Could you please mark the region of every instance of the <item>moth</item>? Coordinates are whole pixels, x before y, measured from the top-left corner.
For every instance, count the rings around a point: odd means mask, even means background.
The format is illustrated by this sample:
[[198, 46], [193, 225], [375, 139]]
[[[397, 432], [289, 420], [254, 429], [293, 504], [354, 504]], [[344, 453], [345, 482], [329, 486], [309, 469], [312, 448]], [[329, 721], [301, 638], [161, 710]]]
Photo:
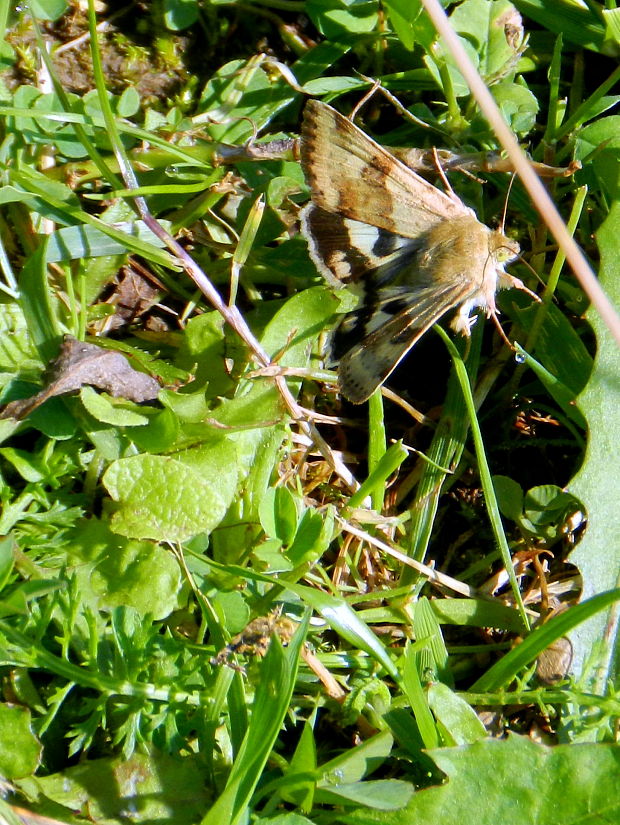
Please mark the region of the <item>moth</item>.
[[281, 616], [281, 605], [265, 617], [258, 617], [249, 623], [242, 632], [233, 637], [229, 643], [210, 659], [210, 665], [227, 665], [232, 669], [243, 672], [243, 668], [231, 661], [231, 657], [235, 654], [248, 654], [261, 657], [265, 655], [269, 647], [273, 633], [277, 634], [284, 646], [291, 640], [295, 629], [294, 623], [286, 617]]
[[311, 191], [311, 201], [301, 212], [301, 226], [312, 260], [327, 282], [337, 288], [349, 283], [359, 296], [358, 308], [344, 317], [334, 336], [333, 355], [338, 364], [339, 383], [344, 396], [354, 403], [363, 403], [382, 384], [422, 335], [449, 311], [457, 310], [450, 326], [467, 337], [476, 318], [471, 312], [480, 307], [488, 317], [496, 316], [495, 293], [500, 288], [516, 287], [532, 294], [521, 281], [505, 272], [504, 266], [519, 255], [519, 245], [499, 231], [490, 229], [452, 192], [444, 193], [414, 172], [329, 105], [311, 99], [305, 106], [301, 135], [301, 164]]

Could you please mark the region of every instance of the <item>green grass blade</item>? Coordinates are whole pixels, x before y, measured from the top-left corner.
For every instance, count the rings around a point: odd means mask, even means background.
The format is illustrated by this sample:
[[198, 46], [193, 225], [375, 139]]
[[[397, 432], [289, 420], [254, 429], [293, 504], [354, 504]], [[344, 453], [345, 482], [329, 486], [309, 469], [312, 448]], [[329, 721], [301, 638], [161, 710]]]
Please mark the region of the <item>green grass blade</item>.
[[522, 668], [526, 666], [555, 641], [565, 635], [588, 619], [609, 607], [620, 600], [620, 589], [615, 589], [598, 595], [557, 615], [552, 619], [536, 628], [525, 640], [502, 658], [471, 686], [471, 693], [481, 693], [499, 690], [510, 682]]
[[225, 790], [202, 820], [202, 825], [219, 825], [224, 822], [234, 825], [246, 821], [250, 799], [261, 777], [265, 765], [280, 731], [288, 709], [296, 678], [300, 652], [306, 636], [309, 620], [307, 615], [287, 648], [283, 648], [275, 636], [261, 665], [261, 673], [256, 692], [252, 712], [252, 717], [245, 737], [230, 774]]

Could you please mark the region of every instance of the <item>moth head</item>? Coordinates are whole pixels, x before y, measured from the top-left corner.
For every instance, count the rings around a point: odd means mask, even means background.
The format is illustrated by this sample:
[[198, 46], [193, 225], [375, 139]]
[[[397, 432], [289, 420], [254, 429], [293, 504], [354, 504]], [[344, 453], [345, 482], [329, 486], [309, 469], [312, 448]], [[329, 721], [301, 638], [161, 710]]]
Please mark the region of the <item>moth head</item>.
[[515, 241], [506, 237], [501, 231], [495, 230], [492, 234], [490, 247], [494, 258], [497, 264], [503, 265], [516, 259], [520, 253], [520, 245]]

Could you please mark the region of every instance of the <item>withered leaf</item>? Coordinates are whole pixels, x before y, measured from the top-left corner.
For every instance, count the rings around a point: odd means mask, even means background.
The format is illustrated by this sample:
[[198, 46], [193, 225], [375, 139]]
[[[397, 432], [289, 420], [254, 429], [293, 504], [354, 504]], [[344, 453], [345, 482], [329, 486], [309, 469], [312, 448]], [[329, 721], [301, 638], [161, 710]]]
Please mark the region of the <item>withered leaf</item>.
[[154, 400], [157, 396], [160, 389], [159, 383], [151, 377], [134, 369], [122, 353], [105, 349], [96, 345], [79, 341], [72, 336], [66, 335], [58, 357], [51, 362], [47, 371], [48, 384], [43, 390], [30, 398], [17, 400], [7, 404], [0, 414], [1, 418], [23, 419], [50, 398], [79, 390], [82, 386], [89, 385], [105, 391], [113, 396], [122, 397], [135, 402]]
[[108, 331], [117, 329], [125, 325], [133, 323], [151, 309], [157, 302], [161, 292], [156, 286], [139, 271], [132, 269], [126, 269], [121, 275], [112, 295], [105, 302], [115, 308], [115, 314], [100, 321], [96, 324], [97, 328], [104, 329]]

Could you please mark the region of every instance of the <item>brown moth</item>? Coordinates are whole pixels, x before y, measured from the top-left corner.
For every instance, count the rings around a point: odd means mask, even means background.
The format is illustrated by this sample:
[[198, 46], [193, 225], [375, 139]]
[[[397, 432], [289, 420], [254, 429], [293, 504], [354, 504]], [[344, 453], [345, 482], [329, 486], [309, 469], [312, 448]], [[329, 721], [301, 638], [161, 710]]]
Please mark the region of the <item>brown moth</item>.
[[301, 213], [301, 225], [313, 262], [329, 284], [337, 287], [350, 282], [360, 297], [359, 307], [345, 317], [334, 336], [334, 356], [338, 364], [340, 387], [344, 396], [354, 403], [362, 403], [382, 384], [420, 337], [449, 310], [457, 310], [450, 326], [466, 336], [476, 319], [470, 313], [480, 306], [488, 317], [496, 315], [495, 294], [498, 288], [515, 287], [530, 292], [521, 281], [504, 272], [504, 264], [516, 258], [520, 247], [498, 230], [490, 230], [454, 193], [446, 194], [419, 176], [330, 106], [313, 99], [306, 104], [301, 134], [301, 163], [311, 191], [311, 201]]
[[261, 657], [265, 655], [269, 647], [273, 635], [275, 632], [285, 646], [289, 643], [295, 631], [295, 623], [288, 618], [281, 616], [282, 606], [280, 605], [266, 617], [258, 617], [251, 621], [240, 633], [233, 637], [227, 645], [209, 660], [211, 665], [228, 665], [231, 669], [244, 672], [243, 668], [231, 661], [232, 654], [249, 654]]

